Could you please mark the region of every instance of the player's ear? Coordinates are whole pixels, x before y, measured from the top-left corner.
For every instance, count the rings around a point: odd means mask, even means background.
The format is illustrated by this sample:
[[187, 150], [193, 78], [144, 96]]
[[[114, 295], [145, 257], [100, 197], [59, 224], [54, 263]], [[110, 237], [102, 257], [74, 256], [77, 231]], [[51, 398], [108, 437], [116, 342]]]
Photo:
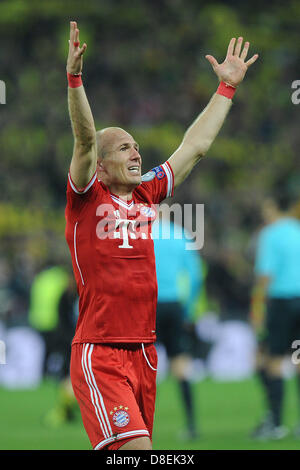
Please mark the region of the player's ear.
[[97, 161], [97, 166], [96, 164], [97, 168], [97, 169], [101, 170], [103, 169], [102, 160], [103, 159], [98, 158]]

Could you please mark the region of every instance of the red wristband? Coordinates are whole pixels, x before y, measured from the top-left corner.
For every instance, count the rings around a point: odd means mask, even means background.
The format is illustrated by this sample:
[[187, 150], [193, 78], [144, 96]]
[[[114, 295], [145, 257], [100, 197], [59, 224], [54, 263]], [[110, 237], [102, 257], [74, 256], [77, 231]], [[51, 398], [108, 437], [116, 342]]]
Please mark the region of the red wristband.
[[81, 74], [75, 75], [68, 73], [67, 74], [68, 84], [70, 88], [75, 88], [79, 87], [83, 85], [82, 80], [82, 78]]
[[221, 81], [219, 85], [216, 93], [226, 97], [229, 99], [232, 99], [236, 91], [236, 88], [222, 81]]

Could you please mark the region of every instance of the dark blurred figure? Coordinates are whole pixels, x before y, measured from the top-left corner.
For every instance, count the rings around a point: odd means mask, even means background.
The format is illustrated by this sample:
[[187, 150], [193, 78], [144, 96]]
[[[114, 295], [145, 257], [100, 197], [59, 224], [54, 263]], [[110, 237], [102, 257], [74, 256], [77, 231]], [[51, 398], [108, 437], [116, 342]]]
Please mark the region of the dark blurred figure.
[[[284, 390], [283, 362], [286, 356], [291, 354], [293, 341], [300, 338], [300, 222], [289, 213], [290, 203], [288, 196], [282, 195], [275, 200], [269, 199], [264, 201], [262, 208], [262, 215], [266, 225], [261, 231], [259, 235], [256, 254], [255, 267], [256, 281], [252, 292], [251, 311], [251, 322], [258, 336], [257, 369], [266, 397], [268, 411], [264, 420], [252, 433], [252, 437], [258, 439], [281, 439], [287, 435], [288, 429], [282, 425], [282, 413]], [[297, 375], [299, 400], [300, 398], [300, 369], [298, 365]], [[300, 425], [295, 430], [295, 436], [300, 436]]]
[[78, 314], [78, 302], [77, 289], [74, 277], [70, 274], [68, 281], [69, 281], [59, 300], [58, 309], [59, 318], [57, 326], [53, 332], [55, 336], [55, 340], [54, 345], [56, 353], [60, 359], [60, 369], [57, 377], [59, 384], [58, 393], [56, 403], [53, 409], [49, 410], [45, 417], [45, 424], [51, 427], [56, 427], [66, 422], [74, 419], [78, 406], [74, 395], [70, 378], [71, 343], [73, 338]]
[[64, 267], [49, 265], [36, 274], [33, 280], [30, 291], [29, 310], [28, 319], [29, 325], [41, 334], [44, 340], [46, 349], [44, 365], [44, 376], [55, 376], [59, 374], [62, 363], [61, 359], [57, 353], [57, 329], [59, 321], [59, 305], [61, 298], [69, 283], [70, 276]]
[[71, 343], [74, 335], [76, 323], [78, 315], [78, 298], [76, 284], [73, 276], [68, 268], [59, 266], [51, 266], [39, 273], [34, 280], [31, 291], [29, 317], [31, 326], [40, 332], [45, 340], [46, 352], [44, 372], [45, 376], [49, 376], [57, 381], [58, 385], [58, 394], [56, 403], [54, 408], [47, 413], [44, 421], [46, 425], [54, 427], [58, 426], [64, 422], [72, 419], [77, 405], [72, 388], [69, 375], [69, 370], [71, 350]]
[[[197, 437], [194, 401], [190, 379], [193, 338], [193, 324], [192, 311], [200, 292], [202, 283], [201, 266], [201, 260], [198, 252], [186, 249], [186, 240], [183, 235], [183, 228], [168, 221], [164, 221], [159, 224], [154, 224], [153, 232], [158, 288], [157, 318], [156, 325], [157, 342], [165, 347], [170, 364], [171, 373], [178, 382], [186, 417], [187, 430], [180, 436], [185, 439], [193, 439]], [[164, 227], [168, 228], [166, 224], [170, 224], [170, 239], [163, 239]]]

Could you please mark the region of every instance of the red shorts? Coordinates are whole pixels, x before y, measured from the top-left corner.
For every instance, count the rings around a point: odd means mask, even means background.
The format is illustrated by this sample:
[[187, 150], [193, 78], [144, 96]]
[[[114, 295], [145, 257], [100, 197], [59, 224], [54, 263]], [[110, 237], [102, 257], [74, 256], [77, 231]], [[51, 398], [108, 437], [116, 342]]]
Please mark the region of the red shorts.
[[70, 371], [73, 390], [80, 407], [84, 426], [94, 449], [116, 449], [122, 446], [126, 441], [143, 436], [147, 436], [152, 440], [152, 434], [155, 404], [156, 386], [157, 352], [153, 344], [131, 344], [122, 345], [85, 343], [85, 344], [72, 344], [71, 362]]

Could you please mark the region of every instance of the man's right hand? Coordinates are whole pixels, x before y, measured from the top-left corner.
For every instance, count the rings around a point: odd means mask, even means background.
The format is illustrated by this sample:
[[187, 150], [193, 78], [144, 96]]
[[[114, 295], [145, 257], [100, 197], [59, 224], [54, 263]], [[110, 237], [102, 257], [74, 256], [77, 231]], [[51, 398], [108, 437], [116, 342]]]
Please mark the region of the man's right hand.
[[77, 23], [71, 20], [70, 25], [70, 33], [69, 46], [69, 50], [66, 69], [69, 74], [80, 74], [82, 71], [83, 59], [83, 55], [87, 47], [85, 42], [80, 49], [79, 33], [79, 29], [77, 27]]

